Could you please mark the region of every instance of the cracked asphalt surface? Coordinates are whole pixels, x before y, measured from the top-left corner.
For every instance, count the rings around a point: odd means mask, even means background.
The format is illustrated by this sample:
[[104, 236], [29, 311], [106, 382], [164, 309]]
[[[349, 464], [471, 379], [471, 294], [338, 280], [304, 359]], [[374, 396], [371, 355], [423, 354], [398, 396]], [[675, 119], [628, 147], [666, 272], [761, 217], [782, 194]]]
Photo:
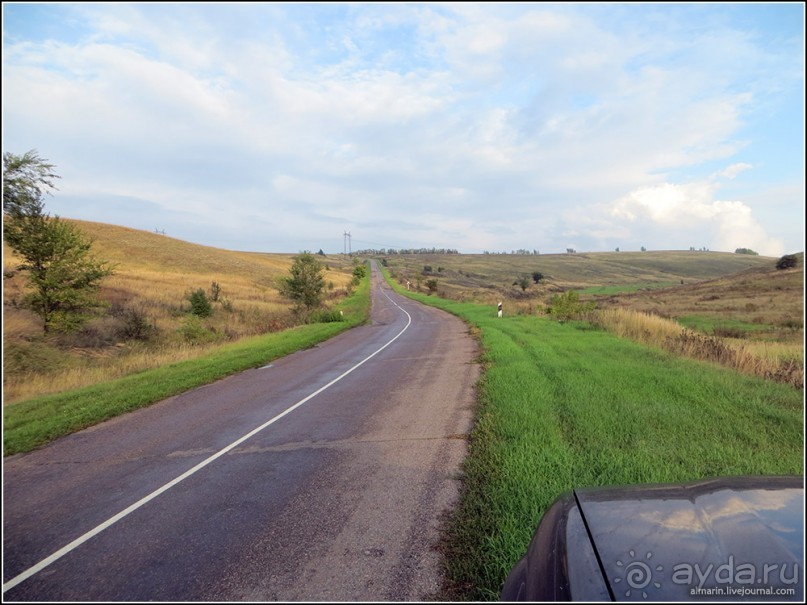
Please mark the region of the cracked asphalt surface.
[[[460, 319], [393, 294], [373, 266], [373, 320], [319, 346], [170, 399], [62, 439], [37, 451], [5, 458], [3, 489], [4, 601], [207, 601], [433, 601], [441, 585], [439, 542], [441, 519], [458, 498], [460, 468], [473, 415], [474, 387], [479, 375], [475, 342]], [[398, 335], [397, 339], [339, 381], [179, 482], [180, 476], [340, 376]], [[152, 498], [18, 584], [20, 574], [146, 497]]]

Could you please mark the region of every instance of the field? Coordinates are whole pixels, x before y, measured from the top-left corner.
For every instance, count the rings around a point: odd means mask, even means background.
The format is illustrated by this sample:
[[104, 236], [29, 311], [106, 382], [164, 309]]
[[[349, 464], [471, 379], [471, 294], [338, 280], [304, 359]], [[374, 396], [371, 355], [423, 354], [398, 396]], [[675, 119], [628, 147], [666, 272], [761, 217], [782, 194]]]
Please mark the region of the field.
[[[283, 330], [300, 323], [290, 310], [290, 302], [281, 298], [276, 287], [277, 279], [288, 272], [293, 255], [267, 254], [227, 251], [188, 243], [158, 234], [99, 223], [74, 221], [93, 242], [93, 254], [114, 266], [115, 273], [103, 281], [99, 297], [107, 306], [103, 315], [91, 321], [81, 332], [65, 336], [43, 336], [40, 319], [19, 305], [24, 289], [24, 277], [13, 270], [17, 263], [10, 249], [4, 248], [4, 405], [31, 397], [86, 386], [139, 371], [197, 357], [212, 347], [256, 335]], [[338, 303], [348, 292], [352, 268], [350, 259], [338, 256], [320, 258], [328, 269], [325, 274], [329, 306]], [[189, 314], [189, 293], [202, 288], [212, 299], [214, 283], [219, 289], [212, 316], [201, 321]]]
[[[595, 293], [614, 293], [694, 283], [726, 276], [748, 269], [773, 266], [776, 259], [757, 256], [715, 252], [687, 251], [650, 251], [646, 252], [630, 252], [529, 255], [507, 254], [469, 255], [393, 255], [385, 258], [393, 276], [409, 280], [413, 286], [423, 289], [426, 279], [438, 279], [438, 294], [456, 300], [491, 303], [503, 298], [511, 300], [538, 299], [552, 293], [567, 290]], [[524, 292], [515, 282], [524, 277], [528, 278], [529, 286]], [[539, 271], [544, 277], [538, 285], [533, 282], [532, 274]]]
[[[543, 315], [553, 297], [565, 291], [577, 291], [582, 302], [592, 302], [601, 312], [596, 324], [646, 344], [662, 347], [666, 339], [669, 348], [685, 349], [696, 357], [730, 362], [733, 367], [761, 376], [775, 376], [796, 386], [803, 386], [804, 288], [803, 253], [796, 268], [777, 271], [775, 258], [717, 252], [685, 251], [681, 252], [635, 252], [553, 255], [491, 255], [391, 256], [384, 259], [391, 274], [400, 285], [409, 282], [411, 291], [426, 291], [427, 280], [436, 280], [439, 297], [495, 305], [502, 301], [506, 314]], [[539, 272], [544, 277], [535, 284], [532, 273]], [[630, 330], [624, 326], [641, 321], [642, 325]], [[526, 289], [515, 282], [527, 277]], [[695, 331], [695, 336], [688, 336], [684, 328]]]
[[479, 408], [464, 469], [465, 489], [444, 546], [450, 580], [445, 597], [454, 600], [496, 600], [509, 570], [522, 555], [543, 513], [556, 496], [575, 487], [685, 481], [720, 475], [803, 474], [803, 392], [790, 385], [742, 375], [734, 371], [636, 343], [580, 321], [559, 322], [534, 314], [506, 315], [499, 320], [492, 305], [462, 303], [408, 291], [412, 297], [454, 313], [470, 323], [483, 344], [485, 373], [478, 390]]

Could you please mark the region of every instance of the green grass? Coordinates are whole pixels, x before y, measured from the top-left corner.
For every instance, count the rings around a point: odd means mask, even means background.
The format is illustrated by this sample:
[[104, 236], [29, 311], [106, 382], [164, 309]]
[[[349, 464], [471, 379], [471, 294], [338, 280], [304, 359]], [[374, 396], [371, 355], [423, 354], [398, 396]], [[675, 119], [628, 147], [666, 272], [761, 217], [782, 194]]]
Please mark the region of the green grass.
[[771, 329], [771, 326], [763, 324], [749, 322], [727, 318], [717, 317], [711, 317], [695, 315], [689, 315], [678, 318], [677, 321], [685, 327], [708, 334], [713, 334], [717, 332], [735, 332], [740, 333], [765, 331]]
[[648, 290], [664, 288], [681, 284], [679, 282], [659, 282], [655, 283], [645, 283], [617, 285], [595, 286], [579, 290], [579, 293], [585, 295], [604, 295], [609, 296], [626, 293], [631, 293], [643, 290]]
[[60, 437], [93, 425], [105, 420], [250, 368], [258, 367], [295, 351], [311, 347], [365, 321], [369, 313], [369, 279], [365, 278], [352, 296], [336, 308], [344, 312], [344, 321], [308, 324], [281, 332], [245, 339], [239, 342], [222, 346], [203, 358], [181, 362], [127, 376], [120, 379], [72, 391], [39, 397], [8, 405], [4, 409], [4, 455], [29, 451]]
[[456, 314], [477, 328], [484, 351], [485, 372], [478, 388], [479, 405], [464, 470], [464, 492], [450, 528], [446, 548], [453, 600], [495, 600], [512, 565], [523, 555], [541, 515], [557, 496], [573, 487], [685, 481], [720, 475], [803, 474], [803, 436], [802, 393], [788, 386], [748, 377], [705, 363], [680, 358], [624, 340], [581, 323], [560, 324], [539, 316], [496, 317], [495, 307], [412, 296]]

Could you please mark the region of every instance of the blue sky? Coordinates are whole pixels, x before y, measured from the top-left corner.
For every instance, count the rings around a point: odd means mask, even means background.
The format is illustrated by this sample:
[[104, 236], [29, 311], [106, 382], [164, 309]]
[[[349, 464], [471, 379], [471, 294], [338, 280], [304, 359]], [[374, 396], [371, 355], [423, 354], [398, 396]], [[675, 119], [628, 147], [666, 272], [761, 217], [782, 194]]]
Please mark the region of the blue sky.
[[229, 3], [3, 4], [3, 151], [21, 154], [32, 148], [55, 165], [62, 179], [46, 207], [59, 216], [130, 226], [220, 248], [271, 252], [342, 251], [346, 230], [354, 247], [448, 247], [467, 253], [524, 249], [554, 252], [702, 248], [731, 251], [743, 246], [771, 256], [804, 250], [804, 4], [768, 3], [448, 3]]

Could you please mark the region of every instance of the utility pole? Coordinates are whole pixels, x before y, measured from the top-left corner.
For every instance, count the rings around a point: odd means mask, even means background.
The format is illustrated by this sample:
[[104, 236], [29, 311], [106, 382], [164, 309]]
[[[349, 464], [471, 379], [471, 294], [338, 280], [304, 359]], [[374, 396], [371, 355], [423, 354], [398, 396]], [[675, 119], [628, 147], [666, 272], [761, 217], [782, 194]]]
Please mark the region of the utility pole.
[[352, 255], [352, 247], [351, 236], [350, 232], [344, 232], [343, 235], [344, 239], [343, 244], [343, 253]]

